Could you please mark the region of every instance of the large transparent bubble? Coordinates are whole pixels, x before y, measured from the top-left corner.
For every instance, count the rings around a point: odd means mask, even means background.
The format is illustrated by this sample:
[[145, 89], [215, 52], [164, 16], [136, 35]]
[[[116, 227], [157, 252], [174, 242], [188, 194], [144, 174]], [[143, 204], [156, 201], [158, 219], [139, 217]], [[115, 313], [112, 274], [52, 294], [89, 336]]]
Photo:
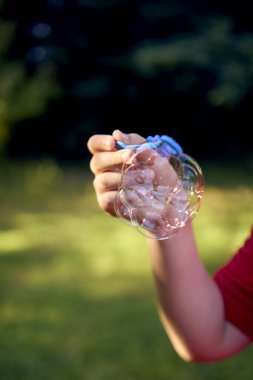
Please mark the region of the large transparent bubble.
[[174, 235], [191, 220], [197, 215], [204, 189], [204, 181], [201, 169], [196, 161], [189, 156], [183, 153], [176, 155], [165, 149], [159, 149], [153, 144], [146, 143], [133, 148], [134, 154], [128, 164], [123, 165], [121, 177], [118, 190], [116, 194], [114, 204], [116, 215], [123, 221], [131, 225], [148, 238], [161, 240], [166, 239]]

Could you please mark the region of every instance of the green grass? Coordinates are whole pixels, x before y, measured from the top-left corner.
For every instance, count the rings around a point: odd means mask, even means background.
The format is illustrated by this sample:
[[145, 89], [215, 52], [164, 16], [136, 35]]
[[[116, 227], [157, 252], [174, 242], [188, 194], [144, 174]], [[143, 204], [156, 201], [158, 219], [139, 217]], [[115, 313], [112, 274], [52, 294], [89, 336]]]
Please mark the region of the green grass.
[[[183, 362], [174, 351], [163, 330], [157, 314], [155, 293], [150, 264], [144, 237], [132, 228], [102, 213], [98, 208], [92, 186], [92, 177], [85, 168], [60, 168], [52, 162], [24, 163], [2, 164], [0, 176], [0, 378], [4, 380], [143, 380], [198, 380], [251, 379], [253, 372], [252, 347], [232, 358], [215, 364], [196, 364]], [[248, 173], [241, 170], [208, 167], [204, 168], [206, 188], [200, 212], [194, 222], [197, 240], [203, 260], [211, 274], [221, 264], [227, 260], [246, 237], [252, 224], [253, 204], [253, 182]]]

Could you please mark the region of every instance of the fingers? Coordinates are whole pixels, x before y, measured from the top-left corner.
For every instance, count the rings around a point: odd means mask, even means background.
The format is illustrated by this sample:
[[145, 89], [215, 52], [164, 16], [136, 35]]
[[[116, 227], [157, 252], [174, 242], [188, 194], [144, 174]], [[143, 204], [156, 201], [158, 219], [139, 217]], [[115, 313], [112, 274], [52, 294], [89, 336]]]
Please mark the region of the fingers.
[[112, 136], [108, 135], [95, 135], [90, 138], [87, 143], [88, 149], [93, 156], [90, 161], [90, 170], [95, 174], [94, 186], [99, 207], [109, 214], [115, 216], [114, 201], [116, 193], [121, 177], [121, 169], [123, 164], [129, 163], [129, 161], [134, 154], [134, 151], [126, 149], [120, 150], [116, 150], [116, 141], [118, 140], [122, 141], [126, 144], [140, 144], [146, 141], [140, 135], [132, 133], [130, 134], [125, 134], [118, 130], [113, 132]]
[[115, 169], [118, 165], [120, 171], [120, 166], [124, 163], [128, 162], [131, 157], [134, 153], [130, 150], [123, 149], [125, 150], [121, 150], [114, 152], [99, 152], [95, 154], [92, 158], [90, 162], [90, 168], [93, 173], [96, 174], [110, 170], [115, 170]]
[[126, 134], [118, 130], [115, 130], [112, 135], [94, 135], [88, 140], [87, 145], [87, 146], [89, 150], [92, 154], [99, 152], [108, 151], [106, 152], [113, 151], [115, 148], [115, 140], [123, 141], [124, 143], [129, 144], [140, 144], [146, 141], [145, 140], [142, 136], [134, 133]]
[[104, 193], [110, 191], [116, 190], [118, 189], [118, 185], [121, 179], [121, 173], [113, 172], [104, 172], [106, 173], [101, 173], [95, 177], [93, 184], [96, 192], [99, 193]]
[[126, 134], [122, 132], [119, 130], [115, 130], [112, 135], [116, 141], [122, 141], [126, 144], [140, 144], [145, 142], [145, 138], [135, 133]]
[[113, 216], [115, 216], [116, 215], [114, 206], [114, 202], [116, 193], [116, 191], [109, 191], [111, 192], [107, 192], [101, 193], [97, 195], [97, 199], [99, 207], [107, 213]]
[[113, 151], [115, 148], [115, 140], [112, 136], [108, 135], [94, 135], [88, 140], [87, 145], [87, 146], [89, 150], [92, 154], [94, 154], [98, 152], [109, 151]]

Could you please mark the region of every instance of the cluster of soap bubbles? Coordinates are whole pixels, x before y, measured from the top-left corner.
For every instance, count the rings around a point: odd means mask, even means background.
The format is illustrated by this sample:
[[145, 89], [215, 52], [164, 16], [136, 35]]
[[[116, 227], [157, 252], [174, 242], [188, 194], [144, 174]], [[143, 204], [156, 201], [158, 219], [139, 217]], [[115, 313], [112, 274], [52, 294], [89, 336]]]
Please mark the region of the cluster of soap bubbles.
[[123, 165], [121, 178], [118, 190], [116, 194], [114, 204], [116, 215], [125, 222], [135, 227], [143, 234], [149, 238], [160, 240], [166, 239], [174, 235], [184, 226], [197, 215], [204, 190], [204, 181], [202, 172], [200, 167], [196, 161], [188, 155], [183, 152], [181, 147], [169, 136], [158, 136], [152, 137], [148, 137], [145, 143], [138, 145], [126, 145], [120, 142], [116, 143], [119, 149], [125, 148], [132, 149], [134, 154], [127, 164]]

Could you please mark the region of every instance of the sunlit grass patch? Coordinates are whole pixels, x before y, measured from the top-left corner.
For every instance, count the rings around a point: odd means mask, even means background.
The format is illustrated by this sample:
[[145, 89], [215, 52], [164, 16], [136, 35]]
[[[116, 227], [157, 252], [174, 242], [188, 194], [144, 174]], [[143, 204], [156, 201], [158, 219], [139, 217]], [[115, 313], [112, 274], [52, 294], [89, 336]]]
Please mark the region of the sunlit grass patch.
[[[92, 185], [92, 175], [83, 168], [61, 168], [51, 161], [37, 163], [17, 164], [6, 164], [0, 174], [0, 329], [0, 377], [9, 380], [46, 380], [51, 379], [96, 380], [126, 379], [164, 380], [178, 378], [182, 380], [223, 380], [230, 377], [246, 380], [251, 379], [253, 369], [250, 349], [229, 361], [206, 367], [182, 362], [174, 352], [160, 324], [156, 309], [156, 300], [149, 258], [144, 237], [137, 231], [121, 222], [102, 213], [98, 207]], [[208, 182], [200, 211], [194, 222], [197, 240], [203, 260], [210, 271], [229, 258], [248, 233], [253, 214], [252, 187], [248, 182], [241, 181], [241, 186], [225, 186], [226, 170], [222, 177], [223, 185]]]

